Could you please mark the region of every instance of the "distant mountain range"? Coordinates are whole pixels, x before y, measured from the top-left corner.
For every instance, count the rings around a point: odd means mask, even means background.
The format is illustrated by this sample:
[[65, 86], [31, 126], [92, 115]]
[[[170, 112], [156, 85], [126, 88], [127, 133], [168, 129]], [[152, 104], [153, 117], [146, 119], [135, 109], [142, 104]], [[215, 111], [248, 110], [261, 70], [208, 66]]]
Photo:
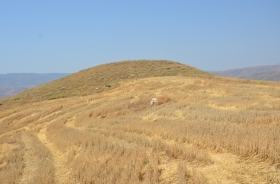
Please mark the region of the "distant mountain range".
[[44, 74], [28, 73], [11, 73], [9, 74], [0, 74], [0, 98], [1, 98], [13, 95], [21, 92], [25, 90], [36, 86], [47, 82], [51, 82], [52, 81], [63, 77], [69, 75], [69, 73], [48, 73]]
[[211, 73], [222, 76], [230, 77], [235, 78], [249, 79], [254, 80], [274, 81], [280, 81], [280, 64], [276, 64], [278, 65], [273, 65], [259, 66], [244, 68], [227, 70], [225, 71], [209, 72]]

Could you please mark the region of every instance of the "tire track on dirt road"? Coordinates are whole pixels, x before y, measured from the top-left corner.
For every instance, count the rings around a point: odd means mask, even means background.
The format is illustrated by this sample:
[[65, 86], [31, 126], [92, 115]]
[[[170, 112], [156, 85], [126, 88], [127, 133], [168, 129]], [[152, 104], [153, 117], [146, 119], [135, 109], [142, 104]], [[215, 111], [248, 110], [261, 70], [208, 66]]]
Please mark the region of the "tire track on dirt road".
[[67, 168], [67, 152], [64, 153], [60, 151], [58, 147], [47, 138], [46, 133], [47, 129], [46, 124], [40, 131], [37, 135], [39, 139], [50, 151], [52, 155], [54, 168], [55, 172], [55, 183], [63, 184], [63, 183], [67, 184], [69, 183], [71, 170], [70, 168]]

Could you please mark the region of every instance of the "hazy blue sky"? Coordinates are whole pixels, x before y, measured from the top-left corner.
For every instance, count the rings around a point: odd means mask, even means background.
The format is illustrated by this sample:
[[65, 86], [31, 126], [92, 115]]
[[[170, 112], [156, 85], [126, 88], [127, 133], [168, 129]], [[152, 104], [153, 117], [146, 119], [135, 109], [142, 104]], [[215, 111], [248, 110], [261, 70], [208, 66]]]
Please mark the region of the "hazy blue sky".
[[218, 1], [180, 0], [102, 0], [97, 1], [91, 0], [86, 1], [78, 0], [0, 0], [0, 73], [29, 72], [43, 73], [50, 72], [74, 72], [101, 64], [123, 60], [148, 59], [166, 59], [181, 62], [204, 70], [213, 71], [252, 66], [276, 64], [280, 62], [280, 0], [222, 0]]

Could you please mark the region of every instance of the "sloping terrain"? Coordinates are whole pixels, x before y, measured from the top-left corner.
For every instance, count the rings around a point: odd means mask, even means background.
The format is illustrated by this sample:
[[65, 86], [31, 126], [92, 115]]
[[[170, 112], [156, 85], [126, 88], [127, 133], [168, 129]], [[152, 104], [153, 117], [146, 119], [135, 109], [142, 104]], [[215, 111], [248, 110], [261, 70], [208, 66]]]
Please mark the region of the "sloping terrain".
[[[161, 76], [122, 81], [112, 89], [84, 96], [75, 96], [45, 101], [3, 104], [0, 108], [0, 181], [4, 183], [142, 183], [199, 183], [203, 184], [266, 183], [280, 183], [280, 83], [274, 82], [257, 82], [231, 79], [201, 75], [199, 74], [187, 76]], [[157, 98], [158, 102], [151, 106], [149, 101], [153, 98]]]
[[14, 95], [19, 93], [32, 87], [33, 86], [26, 86], [22, 87], [16, 86], [17, 87], [13, 86], [0, 86], [0, 98], [2, 98]]
[[274, 81], [280, 81], [280, 64], [276, 65], [272, 65], [262, 66], [251, 67], [238, 69], [226, 70], [227, 71], [210, 72], [221, 76], [222, 76], [238, 78], [249, 79], [255, 80]]
[[[140, 79], [150, 77], [173, 76], [193, 76], [208, 77], [213, 75], [183, 64], [164, 60], [139, 60], [137, 61], [125, 61], [101, 65], [78, 72], [50, 83], [45, 84], [26, 91], [7, 100], [8, 103], [11, 102], [23, 103], [33, 101], [40, 101], [45, 100], [62, 98], [74, 96], [83, 96], [95, 93], [99, 93], [105, 90], [111, 89], [117, 87], [121, 82]], [[111, 88], [107, 88], [103, 85], [109, 85]]]
[[44, 74], [28, 73], [12, 73], [8, 74], [0, 74], [0, 98], [5, 98], [3, 97], [11, 96], [38, 85], [48, 82], [50, 82], [59, 78], [66, 76], [70, 74], [64, 73], [48, 73]]

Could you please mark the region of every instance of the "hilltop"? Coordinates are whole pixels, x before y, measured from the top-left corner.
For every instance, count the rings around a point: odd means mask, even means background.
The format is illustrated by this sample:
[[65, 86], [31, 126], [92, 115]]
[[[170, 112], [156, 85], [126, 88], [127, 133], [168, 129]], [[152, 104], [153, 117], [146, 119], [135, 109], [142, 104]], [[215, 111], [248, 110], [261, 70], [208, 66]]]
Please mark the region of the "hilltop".
[[[121, 83], [126, 81], [135, 80], [151, 77], [174, 76], [183, 76], [192, 77], [190, 76], [205, 77], [214, 76], [213, 74], [207, 73], [190, 66], [175, 62], [164, 60], [138, 60], [134, 61], [125, 61], [106, 64], [101, 65], [80, 71], [78, 72], [51, 82], [41, 85], [25, 91], [17, 95], [10, 98], [5, 99], [4, 101], [9, 103], [14, 102], [23, 103], [32, 101], [36, 101], [49, 100], [69, 97], [74, 96], [83, 96], [104, 91], [105, 90], [116, 88]], [[111, 88], [107, 88], [103, 85], [109, 85]]]
[[[100, 183], [113, 184], [140, 183], [225, 184], [240, 184], [262, 183], [276, 184], [280, 183], [280, 82], [253, 81], [218, 77], [201, 71], [189, 66], [168, 61], [127, 61], [102, 65], [81, 71], [74, 74], [27, 91], [19, 95], [6, 99], [5, 103], [12, 103], [0, 105], [0, 180], [9, 183], [72, 183]], [[61, 90], [67, 96], [48, 99]], [[157, 99], [154, 105], [149, 104], [152, 98]], [[38, 98], [39, 92], [47, 97]], [[102, 88], [104, 84], [112, 86], [109, 88]]]

